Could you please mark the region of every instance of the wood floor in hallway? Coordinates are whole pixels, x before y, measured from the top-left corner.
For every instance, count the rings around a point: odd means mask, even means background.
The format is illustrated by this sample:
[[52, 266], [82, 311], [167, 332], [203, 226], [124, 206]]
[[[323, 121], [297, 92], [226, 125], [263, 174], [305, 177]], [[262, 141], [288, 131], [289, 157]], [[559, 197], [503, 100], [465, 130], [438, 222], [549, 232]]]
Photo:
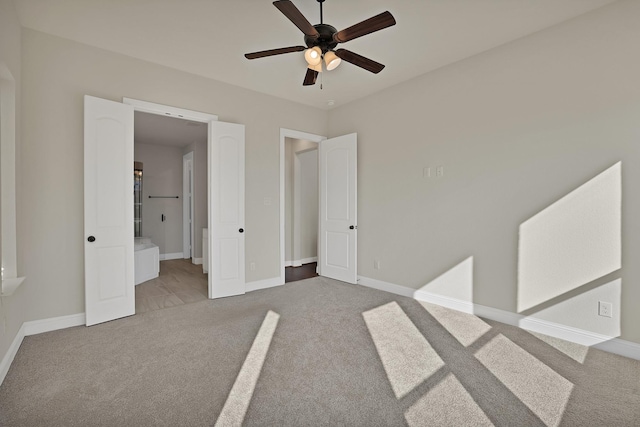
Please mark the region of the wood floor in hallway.
[[298, 267], [285, 267], [285, 282], [287, 283], [306, 279], [318, 276], [316, 272], [317, 268], [317, 262], [312, 263], [304, 264]]
[[136, 314], [206, 300], [208, 296], [207, 283], [207, 275], [202, 273], [202, 266], [192, 264], [190, 259], [161, 260], [159, 277], [137, 285], [135, 289], [135, 298]]

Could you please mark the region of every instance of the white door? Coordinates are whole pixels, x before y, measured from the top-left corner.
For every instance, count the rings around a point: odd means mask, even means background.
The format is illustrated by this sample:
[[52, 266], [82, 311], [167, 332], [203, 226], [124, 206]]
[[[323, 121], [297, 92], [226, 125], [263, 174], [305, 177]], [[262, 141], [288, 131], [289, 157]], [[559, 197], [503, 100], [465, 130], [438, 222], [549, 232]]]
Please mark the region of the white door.
[[320, 227], [318, 263], [319, 275], [355, 284], [357, 282], [357, 182], [356, 178], [357, 164], [357, 135], [356, 133], [325, 140], [319, 144]]
[[84, 209], [85, 307], [87, 326], [135, 314], [133, 226], [133, 131], [134, 115], [132, 106], [85, 95], [84, 112]]
[[212, 121], [209, 124], [209, 200], [211, 201], [209, 211], [209, 265], [208, 272], [209, 298], [216, 298], [245, 294], [245, 242], [244, 215], [245, 129], [243, 125]]

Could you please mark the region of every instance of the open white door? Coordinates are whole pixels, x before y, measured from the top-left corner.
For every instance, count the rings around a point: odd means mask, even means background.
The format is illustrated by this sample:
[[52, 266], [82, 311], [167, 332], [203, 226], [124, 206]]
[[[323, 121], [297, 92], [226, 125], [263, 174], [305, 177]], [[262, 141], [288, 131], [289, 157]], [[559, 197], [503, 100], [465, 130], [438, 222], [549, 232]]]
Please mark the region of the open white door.
[[245, 146], [245, 129], [243, 125], [213, 121], [209, 123], [209, 222], [209, 257], [208, 282], [210, 299], [245, 294], [245, 240], [244, 228]]
[[356, 133], [325, 140], [319, 144], [319, 161], [320, 225], [318, 263], [319, 275], [355, 284], [357, 283], [357, 136]]
[[135, 314], [133, 226], [133, 133], [134, 115], [132, 106], [85, 95], [84, 110], [84, 210], [85, 306], [87, 326]]

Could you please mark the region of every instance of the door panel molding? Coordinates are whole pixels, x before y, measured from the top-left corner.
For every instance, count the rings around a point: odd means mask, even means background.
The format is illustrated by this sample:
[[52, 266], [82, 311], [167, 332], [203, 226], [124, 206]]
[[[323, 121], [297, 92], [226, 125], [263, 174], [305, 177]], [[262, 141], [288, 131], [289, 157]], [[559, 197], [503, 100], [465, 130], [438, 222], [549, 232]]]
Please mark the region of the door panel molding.
[[84, 104], [84, 244], [85, 266], [85, 309], [87, 326], [135, 314], [133, 222], [133, 108], [127, 105], [85, 95]]

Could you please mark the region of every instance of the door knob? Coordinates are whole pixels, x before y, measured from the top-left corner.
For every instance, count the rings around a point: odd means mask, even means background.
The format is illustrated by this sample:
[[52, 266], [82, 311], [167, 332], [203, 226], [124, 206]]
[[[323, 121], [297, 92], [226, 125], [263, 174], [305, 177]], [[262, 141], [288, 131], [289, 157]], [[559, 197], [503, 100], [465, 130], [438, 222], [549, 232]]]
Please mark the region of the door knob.
[[355, 229], [355, 226], [352, 225], [348, 228], [352, 230]]
[[239, 230], [240, 233], [243, 233], [244, 231], [243, 227], [242, 229], [241, 227]]
[[94, 236], [89, 236], [87, 240], [90, 242], [94, 242], [96, 240]]

